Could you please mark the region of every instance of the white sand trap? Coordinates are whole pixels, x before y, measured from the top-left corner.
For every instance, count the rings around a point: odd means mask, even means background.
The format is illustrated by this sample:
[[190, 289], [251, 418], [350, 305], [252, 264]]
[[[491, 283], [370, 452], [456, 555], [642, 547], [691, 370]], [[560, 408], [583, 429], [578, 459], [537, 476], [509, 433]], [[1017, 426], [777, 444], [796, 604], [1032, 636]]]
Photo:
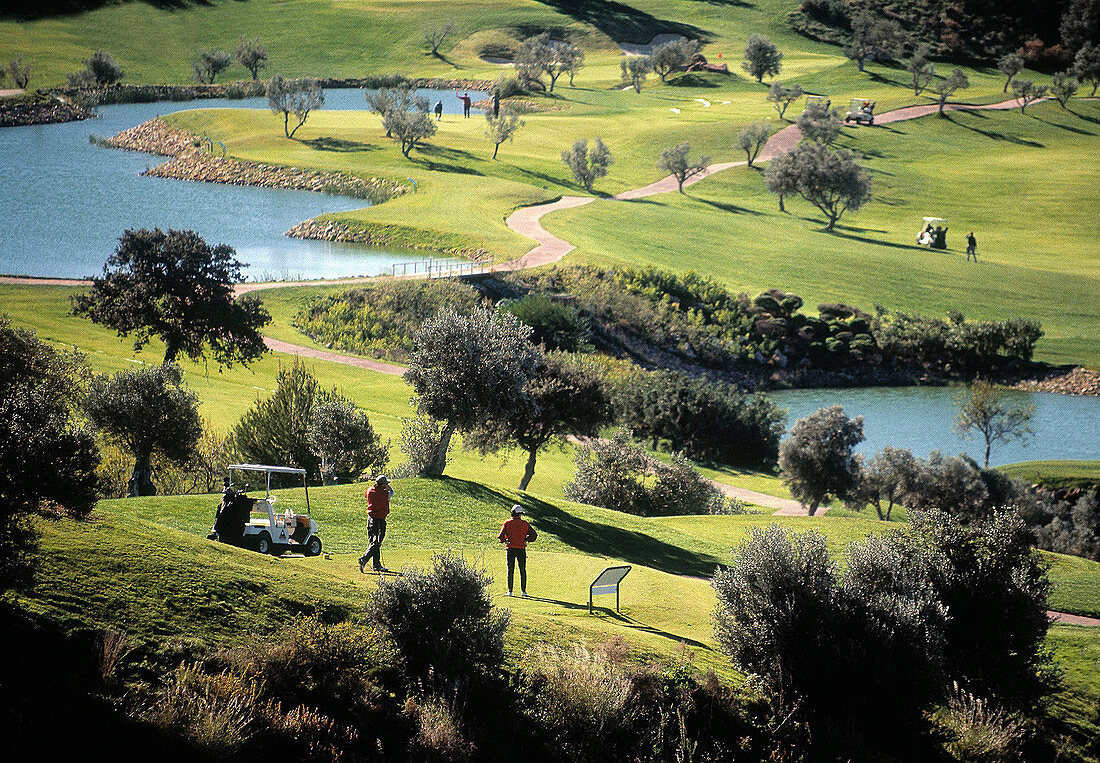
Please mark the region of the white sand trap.
[[722, 102], [721, 100], [721, 105], [728, 105], [732, 103], [732, 101], [728, 100], [723, 100]]
[[679, 114], [681, 113], [681, 109], [673, 107], [669, 109], [672, 113]]
[[702, 104], [703, 108], [708, 108], [712, 105], [710, 101], [700, 98], [693, 99]]
[[654, 47], [680, 38], [683, 35], [671, 34], [662, 34], [656, 36], [647, 44], [619, 43], [619, 46], [625, 53], [635, 55], [650, 55]]

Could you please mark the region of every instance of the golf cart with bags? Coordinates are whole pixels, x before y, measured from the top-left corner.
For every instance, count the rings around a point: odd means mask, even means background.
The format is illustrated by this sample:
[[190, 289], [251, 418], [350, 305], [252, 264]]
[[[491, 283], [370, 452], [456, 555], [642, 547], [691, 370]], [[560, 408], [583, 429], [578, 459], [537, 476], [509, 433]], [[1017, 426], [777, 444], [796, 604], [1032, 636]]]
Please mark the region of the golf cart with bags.
[[[212, 531], [207, 538], [277, 556], [291, 550], [307, 556], [316, 556], [321, 553], [322, 542], [318, 534], [318, 524], [311, 518], [305, 470], [300, 468], [251, 464], [236, 464], [228, 466], [229, 476], [225, 478], [223, 495]], [[298, 513], [293, 505], [276, 509], [277, 497], [271, 494], [272, 474], [300, 476], [304, 490], [305, 513]], [[247, 474], [264, 474], [265, 497], [261, 498], [249, 498], [245, 493], [251, 486], [245, 479]], [[234, 487], [234, 472], [238, 472], [239, 489]]]
[[831, 99], [823, 95], [806, 95], [804, 106], [804, 111], [813, 107], [819, 107], [824, 111], [829, 111], [832, 104]]
[[855, 123], [869, 126], [874, 124], [874, 109], [877, 102], [862, 98], [853, 98], [844, 119], [845, 123], [855, 122]]
[[923, 217], [923, 226], [917, 238], [917, 244], [931, 248], [942, 249], [947, 249], [946, 239], [947, 225], [947, 220], [943, 218], [931, 217]]

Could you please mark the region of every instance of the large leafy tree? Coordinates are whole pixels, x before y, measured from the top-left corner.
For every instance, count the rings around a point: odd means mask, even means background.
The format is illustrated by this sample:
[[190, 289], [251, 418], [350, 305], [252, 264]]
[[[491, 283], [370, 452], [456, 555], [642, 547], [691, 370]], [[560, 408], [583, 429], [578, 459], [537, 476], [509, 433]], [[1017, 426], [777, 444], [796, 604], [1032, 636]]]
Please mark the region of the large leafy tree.
[[484, 451], [490, 451], [509, 442], [515, 443], [529, 456], [518, 489], [526, 490], [535, 472], [537, 455], [555, 438], [563, 438], [568, 435], [595, 436], [602, 425], [611, 420], [611, 399], [596, 374], [569, 360], [569, 356], [555, 353], [546, 356], [524, 388], [519, 402], [505, 419], [492, 422], [466, 439]]
[[789, 193], [788, 180], [793, 180], [794, 187], [801, 196], [822, 211], [829, 218], [825, 230], [832, 230], [837, 222], [846, 211], [859, 209], [871, 199], [871, 175], [857, 163], [853, 154], [845, 149], [834, 151], [825, 146], [811, 141], [804, 141], [784, 157], [777, 158], [778, 164], [774, 172], [766, 173], [765, 182], [772, 191], [781, 194]]
[[139, 349], [155, 336], [165, 343], [164, 364], [173, 363], [181, 352], [196, 361], [204, 358], [209, 350], [219, 365], [248, 364], [266, 351], [259, 329], [271, 320], [257, 298], [233, 299], [233, 284], [242, 282], [241, 264], [235, 257], [235, 251], [225, 243], [211, 247], [196, 232], [171, 230], [166, 233], [158, 229], [125, 230], [118, 247], [104, 267], [104, 275], [93, 279], [91, 291], [73, 297], [73, 312], [117, 331], [120, 336], [135, 335], [134, 348]]
[[88, 371], [79, 357], [60, 353], [39, 340], [31, 332], [13, 327], [9, 317], [0, 315], [0, 589], [27, 581], [31, 567], [28, 553], [33, 547], [34, 533], [25, 520], [27, 514], [36, 510], [45, 501], [57, 503], [76, 515], [85, 515], [92, 509], [97, 497], [96, 467], [99, 459], [93, 436], [73, 422], [72, 407], [79, 381]]
[[175, 364], [167, 364], [94, 377], [84, 397], [83, 407], [90, 421], [110, 439], [133, 454], [135, 462], [128, 488], [128, 496], [156, 495], [156, 488], [152, 480], [151, 457], [155, 450], [170, 460], [183, 463], [193, 454], [202, 435], [202, 424], [198, 411], [197, 397], [182, 385], [182, 370]]
[[782, 67], [781, 62], [783, 55], [775, 44], [766, 37], [758, 34], [753, 34], [748, 38], [744, 52], [744, 59], [742, 63], [742, 68], [760, 83], [764, 76], [775, 76], [780, 72]]
[[845, 499], [858, 488], [860, 479], [860, 464], [853, 448], [864, 440], [862, 417], [851, 419], [846, 416], [842, 406], [835, 405], [821, 410], [795, 422], [788, 439], [779, 446], [779, 462], [781, 479], [790, 489], [792, 496], [807, 506], [809, 515], [814, 515], [819, 506], [832, 495]]
[[387, 447], [375, 432], [365, 411], [350, 400], [338, 394], [329, 394], [314, 403], [308, 433], [309, 443], [313, 451], [321, 459], [321, 475], [323, 481], [330, 478], [339, 482], [350, 482], [356, 480], [362, 473], [379, 474], [384, 470], [389, 458]]
[[686, 181], [695, 176], [705, 173], [710, 161], [710, 157], [704, 155], [693, 159], [689, 157], [691, 144], [683, 143], [663, 150], [662, 151], [657, 163], [658, 168], [669, 173], [677, 179], [679, 191], [683, 194], [683, 187]]
[[[269, 83], [265, 91], [269, 107], [273, 113], [284, 115], [284, 133], [287, 138], [293, 138], [295, 133], [305, 122], [312, 111], [321, 108], [325, 101], [324, 92], [319, 82], [311, 79], [288, 79], [276, 74]], [[288, 126], [292, 113], [297, 121], [293, 130]]]
[[468, 433], [508, 419], [523, 401], [525, 385], [536, 375], [539, 351], [529, 340], [532, 329], [507, 312], [475, 309], [465, 316], [448, 307], [425, 323], [417, 334], [404, 378], [414, 388], [417, 407], [422, 414], [445, 423], [433, 456], [424, 468], [424, 476], [441, 476], [446, 463], [446, 454], [453, 434], [457, 431]]

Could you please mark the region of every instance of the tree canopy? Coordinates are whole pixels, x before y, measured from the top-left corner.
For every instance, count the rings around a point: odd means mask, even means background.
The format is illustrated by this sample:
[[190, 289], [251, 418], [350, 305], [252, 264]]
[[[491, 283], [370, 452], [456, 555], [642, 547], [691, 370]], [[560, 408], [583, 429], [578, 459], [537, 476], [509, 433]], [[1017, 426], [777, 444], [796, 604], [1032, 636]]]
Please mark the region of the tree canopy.
[[[316, 80], [308, 79], [288, 79], [276, 74], [268, 84], [265, 93], [272, 113], [284, 115], [284, 133], [287, 138], [292, 138], [297, 131], [306, 121], [311, 112], [322, 107], [325, 101], [324, 91]], [[293, 130], [288, 126], [291, 113], [298, 120]]]
[[267, 351], [259, 331], [271, 318], [258, 299], [249, 296], [234, 301], [232, 284], [242, 282], [241, 265], [231, 247], [222, 243], [212, 247], [193, 231], [170, 230], [166, 233], [158, 229], [125, 230], [116, 251], [105, 264], [103, 277], [93, 278], [91, 291], [72, 297], [73, 313], [116, 330], [120, 336], [135, 335], [134, 347], [139, 350], [155, 336], [165, 343], [164, 363], [173, 362], [181, 352], [198, 362], [210, 351], [218, 365], [231, 366], [237, 362], [247, 365]]
[[775, 44], [766, 37], [758, 34], [753, 34], [748, 38], [744, 52], [744, 59], [742, 63], [742, 68], [760, 83], [764, 76], [776, 76], [781, 70], [782, 66], [781, 62], [783, 55]]
[[790, 488], [792, 496], [807, 506], [809, 515], [814, 515], [819, 506], [832, 495], [843, 499], [859, 486], [860, 466], [853, 447], [864, 440], [862, 417], [851, 419], [846, 416], [842, 406], [835, 405], [821, 410], [795, 422], [788, 439], [781, 444], [779, 450], [780, 479]]
[[156, 450], [169, 459], [182, 463], [193, 453], [202, 434], [202, 424], [198, 411], [197, 397], [182, 385], [182, 372], [177, 364], [170, 364], [123, 371], [112, 376], [104, 375], [92, 379], [83, 400], [83, 408], [90, 421], [109, 438], [130, 452], [136, 458], [128, 489], [128, 496], [156, 495], [156, 488], [152, 480], [151, 456]]

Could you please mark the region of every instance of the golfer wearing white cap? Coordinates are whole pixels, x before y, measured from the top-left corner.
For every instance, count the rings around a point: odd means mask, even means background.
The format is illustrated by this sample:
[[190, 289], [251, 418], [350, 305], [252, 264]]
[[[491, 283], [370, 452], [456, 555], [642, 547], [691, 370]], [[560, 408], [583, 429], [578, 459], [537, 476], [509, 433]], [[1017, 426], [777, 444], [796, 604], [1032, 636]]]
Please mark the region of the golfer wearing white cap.
[[523, 519], [524, 509], [518, 504], [514, 504], [511, 508], [511, 518], [504, 523], [498, 537], [499, 541], [505, 545], [507, 550], [508, 586], [507, 596], [513, 596], [514, 571], [517, 561], [520, 571], [521, 595], [527, 598], [526, 585], [527, 580], [526, 565], [526, 544], [536, 540], [537, 534], [528, 522]]

